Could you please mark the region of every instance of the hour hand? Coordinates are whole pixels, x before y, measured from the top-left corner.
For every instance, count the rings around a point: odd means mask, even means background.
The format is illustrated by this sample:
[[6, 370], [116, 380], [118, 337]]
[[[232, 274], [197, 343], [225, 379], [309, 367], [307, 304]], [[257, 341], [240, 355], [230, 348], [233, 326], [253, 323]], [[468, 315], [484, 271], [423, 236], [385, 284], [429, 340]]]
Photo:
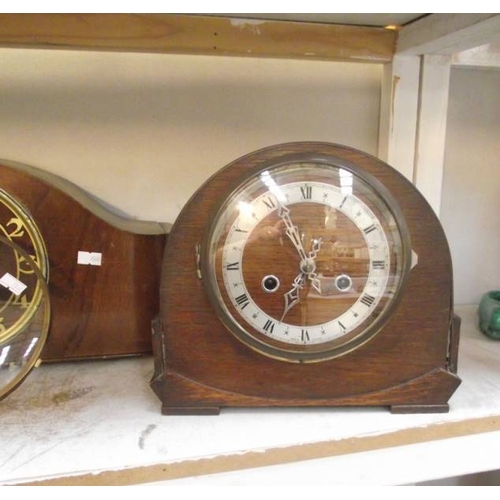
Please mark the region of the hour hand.
[[283, 313], [280, 321], [282, 321], [289, 310], [295, 306], [296, 304], [300, 302], [300, 290], [303, 287], [306, 277], [305, 273], [301, 273], [295, 277], [292, 285], [292, 289], [287, 292], [284, 296], [285, 301], [285, 305]]

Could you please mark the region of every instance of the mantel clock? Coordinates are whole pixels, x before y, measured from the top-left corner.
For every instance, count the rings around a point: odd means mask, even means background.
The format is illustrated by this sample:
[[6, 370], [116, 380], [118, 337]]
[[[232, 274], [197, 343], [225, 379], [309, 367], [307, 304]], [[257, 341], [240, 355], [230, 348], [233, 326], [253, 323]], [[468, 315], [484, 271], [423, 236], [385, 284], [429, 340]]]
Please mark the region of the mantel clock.
[[162, 402], [163, 414], [218, 413], [223, 407], [276, 406], [389, 406], [393, 412], [448, 411], [448, 401], [460, 382], [456, 374], [459, 320], [453, 313], [451, 259], [442, 227], [429, 205], [413, 185], [390, 166], [369, 155], [347, 147], [327, 143], [303, 142], [273, 146], [244, 156], [218, 172], [198, 190], [184, 208], [171, 230], [163, 261], [159, 317], [154, 326], [155, 375], [150, 383]]

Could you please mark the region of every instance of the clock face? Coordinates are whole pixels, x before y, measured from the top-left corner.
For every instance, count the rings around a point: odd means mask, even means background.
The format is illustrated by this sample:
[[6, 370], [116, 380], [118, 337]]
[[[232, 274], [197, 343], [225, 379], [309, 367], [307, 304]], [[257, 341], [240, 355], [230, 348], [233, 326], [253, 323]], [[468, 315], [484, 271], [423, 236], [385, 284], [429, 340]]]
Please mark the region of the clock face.
[[375, 335], [394, 311], [409, 269], [410, 245], [404, 220], [400, 215], [397, 204], [382, 184], [356, 166], [330, 157], [320, 158], [289, 160], [267, 165], [243, 179], [220, 205], [209, 229], [203, 246], [202, 265], [204, 283], [210, 299], [221, 320], [231, 333], [250, 347], [264, 355], [286, 361], [315, 362], [333, 358], [355, 349]]
[[[0, 346], [11, 339], [24, 330], [40, 307], [40, 303], [43, 298], [42, 283], [31, 264], [36, 264], [45, 280], [48, 280], [49, 268], [47, 251], [40, 231], [30, 215], [19, 202], [5, 191], [0, 188], [0, 238], [4, 238], [8, 243], [0, 245], [0, 259], [3, 266], [10, 271], [0, 273]], [[24, 253], [17, 251], [18, 247], [24, 250], [30, 261], [26, 258]]]

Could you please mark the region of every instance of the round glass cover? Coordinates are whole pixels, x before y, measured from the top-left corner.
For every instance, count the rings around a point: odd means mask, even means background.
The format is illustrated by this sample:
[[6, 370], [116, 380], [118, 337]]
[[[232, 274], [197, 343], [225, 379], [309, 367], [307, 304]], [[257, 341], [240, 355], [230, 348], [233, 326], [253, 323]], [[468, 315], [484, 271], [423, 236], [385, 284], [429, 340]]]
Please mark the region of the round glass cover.
[[25, 378], [38, 360], [47, 336], [50, 318], [50, 307], [48, 290], [45, 279], [37, 264], [23, 248], [4, 236], [0, 236], [0, 399], [12, 392]]
[[292, 160], [266, 168], [250, 175], [222, 203], [214, 218], [205, 241], [203, 265], [209, 296], [224, 325], [242, 341], [263, 354], [286, 361], [310, 362], [330, 359], [356, 348], [377, 333], [390, 314], [397, 301], [409, 268], [410, 244], [406, 227], [397, 204], [381, 183], [356, 166], [330, 158], [311, 161]]

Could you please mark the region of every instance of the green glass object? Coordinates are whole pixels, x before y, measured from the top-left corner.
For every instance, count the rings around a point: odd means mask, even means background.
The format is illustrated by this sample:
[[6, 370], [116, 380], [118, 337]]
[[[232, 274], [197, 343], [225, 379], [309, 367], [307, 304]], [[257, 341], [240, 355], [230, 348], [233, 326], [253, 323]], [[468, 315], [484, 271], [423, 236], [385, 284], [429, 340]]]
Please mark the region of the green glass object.
[[490, 291], [484, 294], [481, 299], [478, 312], [479, 316], [479, 326], [481, 331], [492, 339], [500, 340], [500, 290], [495, 291]]

